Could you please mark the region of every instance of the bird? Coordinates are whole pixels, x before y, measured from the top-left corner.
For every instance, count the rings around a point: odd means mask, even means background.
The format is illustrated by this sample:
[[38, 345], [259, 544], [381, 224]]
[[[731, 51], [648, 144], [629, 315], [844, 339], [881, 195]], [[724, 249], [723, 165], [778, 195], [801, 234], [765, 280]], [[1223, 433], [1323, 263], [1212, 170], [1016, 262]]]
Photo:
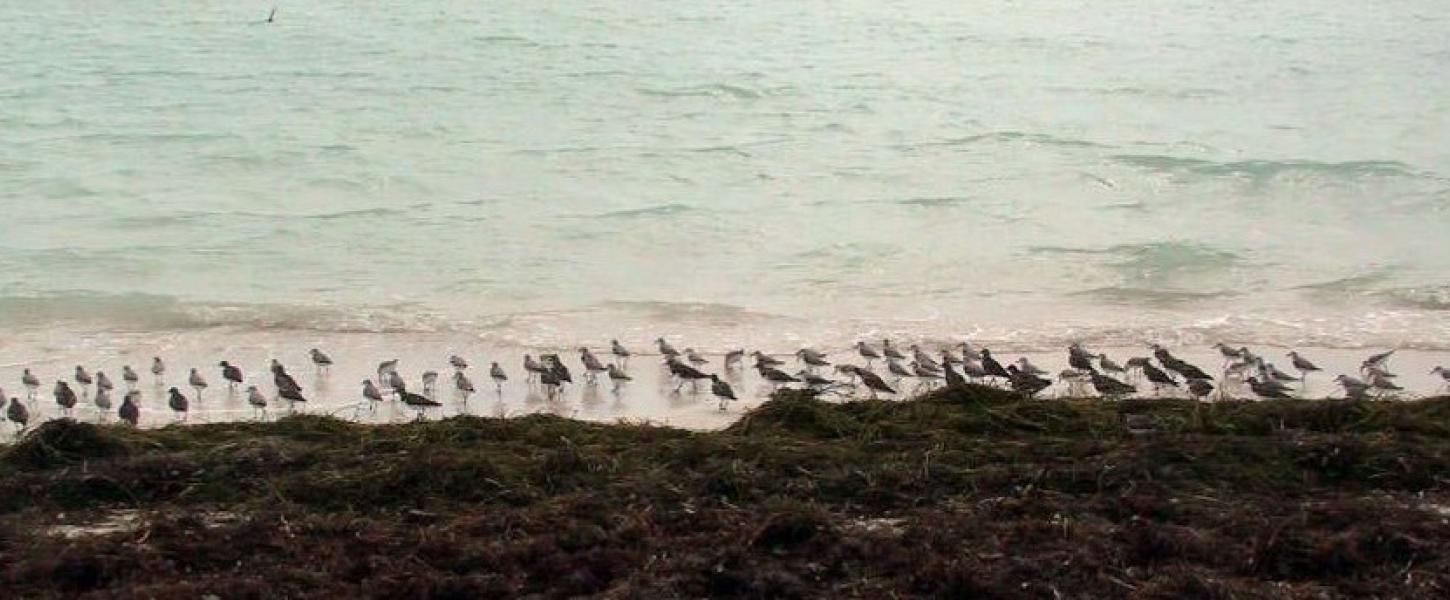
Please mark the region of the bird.
[[727, 409], [728, 402], [737, 399], [733, 390], [729, 384], [719, 378], [717, 374], [710, 374], [712, 394], [719, 398], [719, 410], [724, 411]]
[[164, 384], [164, 375], [166, 371], [166, 366], [164, 362], [159, 356], [154, 356], [150, 370], [153, 375], [156, 385], [160, 386]]
[[757, 366], [762, 365], [773, 367], [783, 366], [784, 362], [780, 360], [765, 354], [757, 350], [752, 353], [750, 356], [756, 360]]
[[85, 392], [93, 382], [92, 376], [81, 366], [77, 365], [75, 369], [74, 378], [77, 383], [81, 385]]
[[881, 354], [876, 350], [867, 345], [865, 341], [858, 341], [856, 345], [857, 350], [860, 356], [866, 360], [868, 370], [875, 359], [876, 360], [881, 359]]
[[188, 399], [175, 387], [170, 387], [169, 392], [168, 404], [172, 411], [176, 413], [178, 420], [184, 421], [189, 407]]
[[685, 353], [686, 358], [691, 364], [698, 365], [708, 364], [709, 360], [700, 355], [692, 348], [686, 348]]
[[222, 370], [222, 376], [228, 383], [229, 389], [233, 389], [244, 381], [244, 377], [240, 368], [233, 365], [223, 359], [219, 364]]
[[449, 356], [449, 363], [457, 370], [462, 370], [467, 369], [469, 365], [466, 360], [458, 355], [454, 354]]
[[396, 372], [399, 361], [398, 359], [390, 359], [379, 363], [377, 367], [377, 372], [379, 381], [383, 381], [387, 373]]
[[1026, 372], [1020, 369], [1015, 365], [1009, 365], [1006, 369], [1009, 375], [1009, 383], [1014, 391], [1021, 393], [1030, 397], [1046, 388], [1051, 386], [1052, 382], [1051, 380]]
[[399, 397], [402, 402], [409, 407], [417, 411], [417, 419], [421, 420], [426, 410], [433, 407], [441, 406], [442, 404], [424, 396], [403, 390], [399, 390]]
[[597, 373], [605, 372], [608, 369], [591, 353], [587, 347], [580, 347], [581, 360], [586, 370], [586, 378], [591, 382], [597, 381]]
[[984, 370], [989, 377], [998, 377], [1010, 380], [1010, 375], [996, 359], [992, 357], [990, 350], [983, 348], [980, 353], [981, 362]]
[[495, 361], [491, 362], [490, 373], [490, 377], [495, 383], [497, 391], [501, 392], [501, 388], [504, 382], [508, 379], [506, 374], [502, 367]]
[[29, 368], [24, 368], [22, 375], [22, 383], [27, 389], [27, 394], [29, 398], [33, 399], [36, 395], [41, 383], [38, 377], [33, 374]]
[[955, 365], [963, 363], [963, 357], [953, 354], [949, 348], [942, 348], [940, 351], [943, 365]]
[[439, 375], [437, 371], [429, 370], [421, 374], [421, 381], [423, 385], [423, 391], [424, 395], [431, 395], [435, 388], [437, 379]]
[[123, 400], [118, 412], [119, 418], [124, 422], [134, 427], [138, 425], [140, 416], [139, 404], [140, 392], [132, 390], [123, 396]]
[[370, 408], [375, 409], [377, 403], [381, 402], [384, 398], [381, 392], [371, 379], [364, 379], [362, 382], [363, 389], [362, 394], [364, 399], [368, 401]]
[[826, 359], [826, 355], [808, 348], [802, 348], [795, 353], [796, 357], [802, 362], [810, 368], [822, 366], [829, 366], [830, 362]]
[[130, 365], [123, 365], [122, 370], [122, 379], [127, 385], [129, 389], [134, 389], [139, 381], [139, 376], [132, 368]]
[[[1071, 368], [1081, 371], [1087, 371], [1092, 372], [1097, 370], [1093, 364], [1093, 355], [1084, 349], [1080, 343], [1073, 342], [1068, 348], [1068, 363]], [[1105, 366], [1103, 370], [1107, 370]]]
[[729, 351], [724, 355], [723, 362], [726, 369], [734, 369], [739, 367], [745, 355], [744, 349], [734, 349]]
[[7, 410], [7, 417], [15, 426], [17, 433], [21, 431], [28, 425], [29, 419], [29, 410], [15, 398], [11, 398]]
[[1369, 384], [1359, 379], [1342, 374], [1336, 377], [1335, 382], [1340, 385], [1345, 392], [1347, 398], [1361, 400], [1367, 398], [1367, 394], [1370, 388]]
[[98, 387], [94, 399], [94, 403], [98, 408], [103, 419], [107, 413], [112, 409], [112, 400], [110, 394], [110, 390]]
[[285, 366], [281, 362], [275, 358], [271, 358], [269, 364], [269, 370], [274, 374], [285, 372], [286, 370]]
[[832, 380], [813, 373], [807, 370], [803, 369], [793, 375], [798, 378], [809, 387], [822, 387], [836, 383]]
[[1405, 388], [1396, 384], [1388, 377], [1381, 373], [1371, 372], [1369, 378], [1369, 385], [1374, 389], [1389, 391], [1400, 391]]
[[866, 386], [871, 393], [873, 399], [877, 398], [877, 392], [896, 394], [896, 390], [889, 385], [880, 376], [873, 372], [868, 370], [857, 368], [854, 373], [861, 379], [862, 384]]
[[956, 371], [953, 367], [951, 362], [944, 361], [943, 366], [943, 374], [946, 386], [950, 389], [961, 389], [966, 387], [968, 383], [964, 376]]
[[454, 376], [455, 386], [458, 392], [462, 394], [465, 400], [475, 391], [474, 385], [462, 371], [455, 371]]
[[[301, 386], [286, 371], [279, 362], [273, 365], [274, 384], [279, 393], [279, 398], [284, 390], [294, 392], [300, 396]], [[391, 373], [396, 377], [396, 372]]]
[[901, 352], [894, 347], [889, 339], [883, 339], [881, 353], [885, 358], [900, 360], [904, 360], [907, 358]]
[[200, 402], [203, 391], [208, 387], [208, 383], [196, 368], [191, 368], [189, 376], [189, 384], [196, 391], [197, 399]]
[[1143, 373], [1149, 382], [1153, 384], [1155, 392], [1161, 390], [1161, 386], [1180, 387], [1180, 384], [1170, 375], [1165, 371], [1146, 361], [1142, 366]]
[[555, 385], [560, 385], [573, 382], [569, 369], [564, 364], [556, 354], [540, 355], [544, 360], [545, 365], [559, 382]]
[[1361, 365], [1361, 371], [1365, 371], [1372, 367], [1381, 368], [1396, 351], [1392, 350], [1372, 355], [1364, 360]]
[[95, 382], [98, 389], [102, 389], [108, 391], [114, 390], [114, 385], [107, 375], [102, 371], [96, 371], [95, 376]]
[[680, 380], [674, 391], [678, 392], [683, 387], [684, 383], [689, 382], [694, 390], [698, 381], [704, 379], [708, 379], [710, 376], [695, 368], [680, 361], [676, 357], [671, 357], [667, 364], [672, 374]]
[[257, 386], [252, 385], [247, 388], [248, 397], [247, 401], [259, 418], [265, 419], [266, 413], [267, 399], [260, 391]]
[[1298, 381], [1299, 379], [1280, 370], [1271, 363], [1264, 362], [1261, 358], [1258, 362], [1258, 367], [1261, 376], [1268, 380], [1283, 382]]
[[614, 363], [607, 364], [607, 372], [610, 379], [614, 384], [613, 388], [616, 392], [624, 382], [633, 380], [624, 370]]
[[1220, 353], [1226, 364], [1232, 362], [1239, 360], [1243, 358], [1243, 351], [1235, 349], [1222, 342], [1218, 342], [1214, 346]]
[[1246, 380], [1251, 390], [1255, 395], [1265, 399], [1290, 399], [1291, 397], [1288, 393], [1283, 390], [1267, 384], [1251, 376]]
[[1189, 379], [1186, 384], [1189, 392], [1192, 396], [1198, 399], [1206, 398], [1215, 389], [1213, 384], [1209, 381], [1204, 379]]
[[1123, 367], [1109, 358], [1106, 354], [1098, 354], [1098, 360], [1099, 366], [1103, 371], [1113, 373], [1123, 373], [1125, 372]]
[[310, 357], [316, 368], [320, 372], [328, 370], [334, 364], [332, 359], [318, 348], [312, 348], [309, 353]]
[[[397, 371], [390, 371], [386, 373], [387, 381], [387, 386], [396, 394], [406, 389], [406, 382]], [[290, 388], [295, 389], [300, 389], [294, 383]]]
[[[1020, 357], [1016, 364], [1017, 368], [1021, 371], [1028, 374], [1036, 376], [1042, 376], [1047, 374], [1047, 372], [1031, 363], [1027, 357]], [[1081, 370], [1090, 370], [1088, 369], [1078, 369]]]
[[633, 354], [616, 339], [610, 339], [611, 348], [611, 352], [622, 365], [627, 366], [629, 358]]
[[933, 371], [940, 371], [940, 366], [926, 353], [916, 344], [912, 344], [909, 348], [911, 350], [914, 361], [927, 369]]
[[1097, 392], [1105, 397], [1113, 398], [1135, 393], [1136, 389], [1134, 386], [1109, 376], [1095, 372], [1089, 373], [1091, 383], [1093, 387]]
[[762, 363], [757, 363], [756, 368], [762, 378], [773, 385], [778, 385], [786, 383], [792, 383], [799, 382], [800, 380], [772, 366]]
[[562, 383], [556, 372], [550, 368], [545, 368], [538, 372], [539, 383], [546, 389], [548, 396], [552, 399]]
[[1291, 359], [1292, 365], [1301, 373], [1300, 380], [1307, 379], [1307, 373], [1322, 370], [1311, 362], [1303, 357], [1295, 351], [1291, 351], [1286, 354]]
[[929, 369], [920, 363], [914, 360], [909, 363], [912, 373], [919, 381], [919, 386], [925, 386], [927, 389], [931, 389], [932, 385], [936, 379], [942, 379], [941, 372]]
[[526, 381], [534, 380], [539, 375], [547, 371], [547, 370], [529, 354], [524, 354], [523, 366], [526, 372]]
[[985, 379], [988, 375], [981, 363], [977, 360], [969, 360], [964, 357], [961, 367], [964, 376], [971, 380], [979, 381]]
[[63, 414], [69, 416], [71, 410], [77, 403], [77, 396], [65, 381], [57, 381], [53, 394], [57, 403], [61, 408]]
[[[278, 395], [280, 399], [287, 400], [289, 404], [289, 408], [295, 408], [295, 403], [300, 402], [307, 403], [307, 399], [303, 396], [301, 388], [296, 386], [294, 381], [294, 385], [284, 386], [278, 386]], [[403, 390], [399, 389], [400, 393]]]
[[1442, 386], [1446, 387], [1450, 387], [1450, 371], [1441, 366], [1437, 366], [1429, 372], [1430, 375], [1434, 375], [1438, 374], [1441, 378], [1443, 383]]
[[679, 355], [679, 352], [663, 338], [659, 337], [656, 341], [660, 354], [666, 357], [675, 357]]
[[886, 361], [887, 365], [887, 369], [891, 374], [895, 375], [898, 380], [902, 378], [913, 377], [914, 373], [903, 366], [898, 359], [888, 358]]

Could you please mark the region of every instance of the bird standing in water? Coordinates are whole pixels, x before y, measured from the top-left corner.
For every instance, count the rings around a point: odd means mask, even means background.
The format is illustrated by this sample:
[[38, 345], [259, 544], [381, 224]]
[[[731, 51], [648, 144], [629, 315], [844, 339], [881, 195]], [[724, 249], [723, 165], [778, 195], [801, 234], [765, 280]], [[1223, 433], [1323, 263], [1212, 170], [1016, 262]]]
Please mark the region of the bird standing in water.
[[171, 387], [168, 392], [169, 394], [168, 404], [172, 411], [176, 413], [178, 421], [185, 421], [189, 406], [188, 399], [175, 387]]
[[616, 339], [610, 339], [611, 348], [611, 352], [616, 358], [620, 364], [626, 367], [630, 358], [632, 353], [627, 349]]
[[122, 369], [122, 375], [123, 381], [127, 384], [128, 390], [134, 390], [139, 381], [139, 376], [130, 365], [124, 365]]
[[39, 378], [33, 374], [29, 368], [24, 368], [22, 375], [22, 383], [27, 389], [27, 393], [28, 399], [34, 399], [41, 385]]
[[248, 397], [247, 399], [248, 403], [254, 410], [255, 416], [261, 419], [266, 419], [267, 398], [260, 391], [257, 386], [253, 385], [247, 388]]
[[190, 368], [189, 383], [196, 393], [198, 402], [201, 400], [203, 391], [208, 387], [208, 383], [196, 368]]
[[70, 416], [70, 412], [77, 403], [77, 396], [65, 381], [58, 381], [53, 391], [57, 404], [61, 407], [63, 415]]
[[1291, 359], [1292, 365], [1301, 373], [1300, 380], [1307, 380], [1307, 375], [1311, 372], [1322, 370], [1314, 364], [1297, 353], [1297, 351], [1291, 351], [1286, 355]]
[[622, 384], [633, 379], [617, 365], [611, 362], [607, 367], [607, 372], [613, 385], [613, 391], [617, 392]]
[[326, 373], [334, 363], [332, 359], [327, 354], [316, 348], [312, 348], [309, 353], [311, 359], [315, 366], [316, 370], [320, 373]]
[[719, 400], [719, 410], [723, 412], [727, 409], [728, 402], [737, 399], [733, 390], [729, 384], [721, 379], [715, 374], [711, 374], [710, 378], [712, 382], [711, 391]]
[[89, 387], [93, 382], [93, 378], [83, 367], [78, 365], [75, 369], [74, 380], [81, 385], [83, 394], [84, 393], [88, 392]]
[[242, 383], [244, 379], [241, 369], [224, 360], [218, 363], [222, 370], [222, 376], [228, 383], [229, 390], [234, 390], [236, 386]]
[[497, 392], [501, 393], [501, 389], [503, 384], [508, 378], [502, 367], [496, 362], [491, 362], [490, 373], [490, 377], [495, 383]]
[[153, 361], [150, 370], [153, 375], [156, 385], [159, 386], [164, 385], [164, 375], [166, 371], [166, 366], [163, 360], [159, 357], [153, 357]]

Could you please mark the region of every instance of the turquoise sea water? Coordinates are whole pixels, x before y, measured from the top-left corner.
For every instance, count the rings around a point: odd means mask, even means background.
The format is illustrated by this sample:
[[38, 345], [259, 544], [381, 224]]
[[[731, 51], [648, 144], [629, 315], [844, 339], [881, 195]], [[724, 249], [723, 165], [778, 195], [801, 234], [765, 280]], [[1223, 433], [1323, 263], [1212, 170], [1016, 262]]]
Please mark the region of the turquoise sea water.
[[1325, 2], [737, 2], [713, 7], [674, 2], [281, 2], [275, 23], [263, 24], [272, 2], [4, 2], [0, 18], [0, 329], [188, 331], [213, 326], [290, 331], [460, 331], [536, 345], [686, 331], [703, 347], [791, 340], [842, 341], [864, 334], [957, 335], [1052, 347], [1068, 339], [1184, 338], [1334, 346], [1397, 345], [1450, 349], [1450, 20], [1450, 4], [1421, 0], [1383, 2], [1367, 7]]

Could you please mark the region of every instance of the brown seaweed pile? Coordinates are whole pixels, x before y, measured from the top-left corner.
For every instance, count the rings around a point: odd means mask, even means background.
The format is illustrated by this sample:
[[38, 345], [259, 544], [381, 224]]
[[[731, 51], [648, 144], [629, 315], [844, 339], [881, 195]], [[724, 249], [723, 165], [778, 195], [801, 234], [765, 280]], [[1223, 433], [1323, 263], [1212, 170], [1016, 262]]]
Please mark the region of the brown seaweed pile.
[[993, 389], [940, 391], [913, 401], [824, 402], [801, 392], [784, 392], [723, 432], [696, 432], [638, 424], [602, 425], [539, 415], [508, 420], [467, 417], [403, 425], [361, 425], [319, 417], [136, 430], [63, 421], [48, 422], [0, 455], [0, 584], [7, 596], [248, 597], [691, 597], [1316, 598], [1342, 596], [1443, 597], [1450, 593], [1450, 398], [1402, 402], [1315, 401], [1200, 403], [1170, 400], [1024, 400]]

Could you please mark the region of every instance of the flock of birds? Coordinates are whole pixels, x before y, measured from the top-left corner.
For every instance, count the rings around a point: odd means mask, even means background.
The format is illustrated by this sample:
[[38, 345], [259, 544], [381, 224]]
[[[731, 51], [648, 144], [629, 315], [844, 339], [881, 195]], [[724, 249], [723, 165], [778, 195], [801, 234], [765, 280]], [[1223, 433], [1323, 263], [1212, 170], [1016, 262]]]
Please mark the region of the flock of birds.
[[[897, 394], [913, 383], [912, 393], [942, 385], [959, 388], [970, 384], [1006, 387], [1031, 398], [1054, 384], [1048, 373], [1024, 357], [1003, 366], [988, 348], [977, 349], [964, 342], [931, 353], [914, 343], [903, 350], [887, 339], [876, 346], [859, 341], [853, 351], [865, 364], [833, 363], [827, 353], [803, 347], [786, 360], [760, 351], [731, 350], [724, 355], [723, 370], [738, 374], [748, 357], [761, 378], [774, 387], [797, 384], [822, 392], [852, 394], [860, 385], [872, 395]], [[1150, 344], [1151, 356], [1133, 357], [1121, 363], [1074, 343], [1067, 350], [1068, 368], [1057, 374], [1067, 396], [1087, 396], [1089, 388], [1110, 400], [1137, 393], [1145, 382], [1156, 395], [1168, 389], [1181, 389], [1194, 399], [1227, 398], [1225, 387], [1243, 388], [1256, 397], [1269, 400], [1291, 398], [1296, 387], [1322, 369], [1297, 352], [1286, 353], [1295, 376], [1245, 347], [1214, 346], [1224, 359], [1217, 377], [1156, 344]], [[89, 401], [104, 415], [115, 409], [119, 419], [134, 426], [140, 421], [141, 377], [130, 365], [122, 366], [121, 379], [126, 388], [117, 407], [111, 399], [116, 384], [103, 371], [90, 372], [78, 364], [72, 378], [80, 393], [65, 379], [55, 381], [52, 397], [67, 418], [81, 401]], [[389, 399], [417, 411], [418, 418], [443, 403], [436, 399], [440, 374], [432, 370], [421, 372], [421, 387], [412, 388], [400, 373], [398, 359], [378, 363], [375, 377], [361, 381], [361, 402], [372, 410]], [[690, 347], [681, 352], [662, 337], [654, 342], [676, 393], [688, 384], [694, 393], [706, 381], [722, 412], [737, 396], [730, 383], [705, 369], [711, 361]], [[239, 367], [224, 360], [217, 367], [230, 395], [245, 390], [246, 401], [260, 417], [272, 402], [285, 402], [290, 409], [308, 401], [303, 388], [281, 363], [272, 358], [269, 367], [275, 394], [272, 398], [250, 383]], [[1394, 350], [1371, 355], [1362, 362], [1357, 376], [1340, 374], [1334, 380], [1349, 398], [1359, 399], [1402, 391], [1388, 365]], [[586, 346], [578, 349], [584, 384], [596, 385], [601, 377], [608, 377], [615, 392], [632, 380], [627, 367], [634, 353], [617, 341], [611, 339], [607, 363]], [[528, 384], [540, 386], [551, 400], [575, 379], [559, 354], [524, 355], [522, 365]], [[190, 368], [186, 383], [193, 396], [174, 386], [165, 390], [168, 406], [178, 421], [184, 421], [194, 399], [199, 403], [211, 384], [198, 368]], [[26, 428], [43, 382], [27, 367], [21, 375], [27, 402], [11, 396], [5, 414], [18, 430]], [[464, 401], [478, 390], [468, 374], [469, 364], [462, 356], [449, 356], [452, 387]], [[335, 362], [329, 355], [314, 347], [308, 354], [320, 377], [326, 375]], [[167, 364], [155, 356], [149, 369], [157, 391], [166, 387]], [[500, 394], [509, 376], [499, 362], [491, 362], [487, 375]], [[1437, 366], [1432, 372], [1450, 386], [1450, 370]], [[0, 402], [8, 396], [0, 388]]]

